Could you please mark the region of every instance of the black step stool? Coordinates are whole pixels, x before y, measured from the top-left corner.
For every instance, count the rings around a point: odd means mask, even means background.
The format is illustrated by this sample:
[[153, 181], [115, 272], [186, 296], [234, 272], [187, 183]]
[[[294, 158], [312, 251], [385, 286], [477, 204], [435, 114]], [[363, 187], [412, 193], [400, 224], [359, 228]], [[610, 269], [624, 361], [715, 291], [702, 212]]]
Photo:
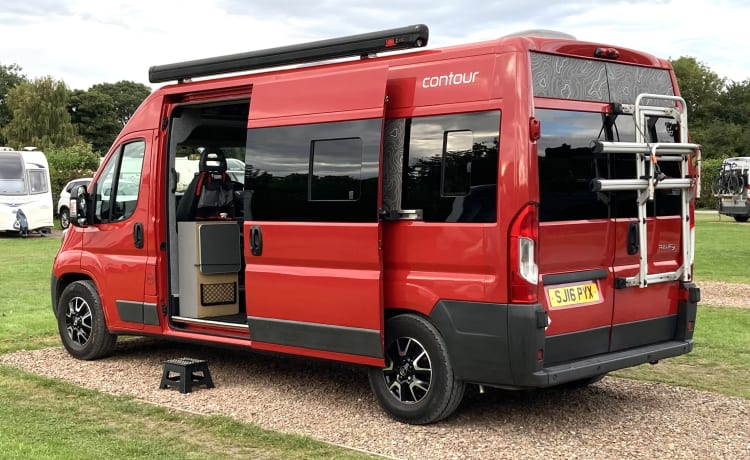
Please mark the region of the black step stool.
[[164, 389], [173, 386], [178, 387], [181, 393], [191, 393], [193, 385], [205, 385], [207, 389], [214, 387], [207, 361], [196, 359], [183, 357], [166, 361], [164, 363], [163, 375], [161, 380], [160, 389]]

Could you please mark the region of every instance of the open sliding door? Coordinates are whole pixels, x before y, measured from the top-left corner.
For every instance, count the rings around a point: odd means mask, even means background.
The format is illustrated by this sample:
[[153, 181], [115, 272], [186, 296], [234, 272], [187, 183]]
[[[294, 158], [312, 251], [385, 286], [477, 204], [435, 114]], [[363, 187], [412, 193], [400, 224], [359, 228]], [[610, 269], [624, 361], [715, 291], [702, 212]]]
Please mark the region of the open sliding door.
[[382, 366], [382, 336], [383, 320], [381, 230], [378, 214], [381, 199], [380, 166], [387, 67], [373, 67], [355, 71], [336, 71], [326, 74], [304, 70], [279, 80], [257, 83], [252, 90], [248, 128], [244, 239], [246, 302], [251, 339], [255, 348], [350, 361]]

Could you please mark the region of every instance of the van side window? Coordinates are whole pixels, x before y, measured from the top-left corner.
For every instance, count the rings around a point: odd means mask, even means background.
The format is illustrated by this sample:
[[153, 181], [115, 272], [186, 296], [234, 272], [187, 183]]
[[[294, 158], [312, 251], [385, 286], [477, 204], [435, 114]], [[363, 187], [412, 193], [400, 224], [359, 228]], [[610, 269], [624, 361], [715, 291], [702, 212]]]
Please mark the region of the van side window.
[[309, 201], [355, 201], [359, 199], [361, 191], [362, 161], [362, 138], [348, 138], [344, 139], [316, 140], [312, 141], [311, 170], [309, 176]]
[[[402, 208], [421, 210], [423, 220], [430, 222], [496, 222], [498, 159], [498, 150], [500, 134], [500, 111], [495, 111], [479, 112], [414, 118], [406, 122], [404, 149], [403, 196]], [[390, 138], [387, 142], [401, 142]]]
[[256, 220], [342, 222], [375, 222], [378, 218], [378, 182], [382, 119], [363, 120], [249, 129], [247, 136], [247, 185], [245, 202], [245, 216]]
[[126, 219], [132, 215], [136, 207], [139, 193], [141, 174], [146, 143], [142, 139], [122, 145], [118, 150], [116, 154], [112, 156], [105, 166], [93, 190], [95, 190], [95, 223], [101, 223], [114, 222]]

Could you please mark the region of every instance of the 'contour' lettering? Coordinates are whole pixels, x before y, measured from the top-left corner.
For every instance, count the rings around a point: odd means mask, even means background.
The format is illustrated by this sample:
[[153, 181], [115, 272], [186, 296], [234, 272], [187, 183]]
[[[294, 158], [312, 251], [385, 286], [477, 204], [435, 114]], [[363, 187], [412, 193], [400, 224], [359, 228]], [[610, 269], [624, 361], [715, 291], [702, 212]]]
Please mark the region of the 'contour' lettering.
[[439, 87], [475, 83], [479, 72], [475, 71], [476, 72], [462, 73], [451, 73], [447, 75], [428, 77], [423, 78], [422, 88], [434, 88]]

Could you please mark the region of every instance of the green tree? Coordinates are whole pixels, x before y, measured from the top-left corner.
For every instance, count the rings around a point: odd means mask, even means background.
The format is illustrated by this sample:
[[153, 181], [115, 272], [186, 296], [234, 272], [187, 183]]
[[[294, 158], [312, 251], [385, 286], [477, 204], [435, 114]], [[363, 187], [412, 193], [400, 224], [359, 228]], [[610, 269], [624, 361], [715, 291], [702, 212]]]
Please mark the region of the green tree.
[[728, 121], [740, 125], [750, 125], [750, 79], [743, 82], [738, 82], [730, 81], [726, 86], [726, 88], [719, 97], [719, 101], [721, 108], [720, 117]]
[[707, 159], [716, 158], [724, 158], [732, 156], [742, 156], [746, 150], [747, 144], [745, 139], [745, 132], [748, 130], [743, 126], [723, 120], [719, 118], [713, 118], [704, 122], [700, 126], [690, 128], [691, 138], [694, 142], [701, 144], [702, 148], [702, 156]]
[[91, 91], [96, 91], [100, 93], [108, 95], [113, 101], [115, 115], [120, 124], [120, 128], [124, 126], [144, 99], [150, 94], [151, 90], [148, 86], [138, 83], [130, 81], [120, 81], [116, 83], [103, 83], [92, 86]]
[[705, 121], [715, 116], [720, 110], [720, 102], [719, 98], [725, 86], [725, 79], [721, 78], [702, 63], [691, 57], [683, 56], [676, 60], [671, 61], [677, 80], [681, 95], [686, 101], [691, 124], [698, 127]]
[[122, 127], [117, 117], [114, 102], [110, 96], [99, 91], [92, 89], [87, 91], [81, 90], [75, 90], [69, 95], [68, 110], [73, 124], [76, 128], [78, 133], [84, 140], [92, 145], [93, 150], [101, 155], [106, 153]]
[[20, 84], [26, 81], [26, 77], [21, 72], [22, 68], [14, 63], [9, 65], [0, 65], [0, 146], [5, 144], [6, 140], [2, 133], [2, 129], [9, 123], [12, 117], [12, 112], [7, 108], [6, 100], [10, 91]]
[[91, 177], [99, 166], [99, 155], [94, 152], [89, 144], [80, 141], [70, 146], [59, 148], [52, 147], [46, 150], [45, 154], [47, 157], [50, 169], [51, 187], [56, 203], [63, 186], [70, 180], [82, 177]]
[[2, 129], [9, 145], [19, 148], [26, 146], [34, 146], [45, 150], [51, 147], [65, 147], [74, 145], [80, 141], [80, 137], [76, 133], [67, 109], [68, 90], [64, 82], [55, 80], [51, 77], [44, 77], [28, 82], [23, 82], [10, 91], [7, 100], [7, 105], [12, 113], [12, 120]]

